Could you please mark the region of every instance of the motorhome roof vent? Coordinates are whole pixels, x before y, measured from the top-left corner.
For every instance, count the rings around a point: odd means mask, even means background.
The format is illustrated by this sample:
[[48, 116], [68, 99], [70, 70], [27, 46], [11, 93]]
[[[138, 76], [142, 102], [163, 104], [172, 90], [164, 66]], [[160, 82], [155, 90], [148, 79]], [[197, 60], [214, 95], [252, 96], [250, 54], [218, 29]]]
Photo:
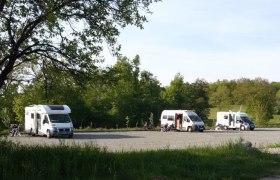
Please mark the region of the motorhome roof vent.
[[51, 110], [64, 110], [64, 106], [62, 105], [48, 105]]

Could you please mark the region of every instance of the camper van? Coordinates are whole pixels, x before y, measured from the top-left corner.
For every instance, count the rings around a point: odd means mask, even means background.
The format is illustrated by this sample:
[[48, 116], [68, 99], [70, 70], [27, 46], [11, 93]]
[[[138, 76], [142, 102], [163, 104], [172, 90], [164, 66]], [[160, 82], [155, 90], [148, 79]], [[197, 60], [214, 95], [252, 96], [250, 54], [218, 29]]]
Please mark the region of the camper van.
[[250, 130], [254, 130], [256, 126], [255, 123], [253, 123], [249, 116], [246, 113], [242, 112], [234, 112], [231, 111], [227, 112], [217, 112], [217, 115], [216, 130], [217, 128], [222, 129], [220, 128], [227, 129], [231, 129]]
[[160, 118], [161, 123], [161, 127], [167, 126], [171, 126], [173, 125], [176, 130], [181, 131], [187, 131], [191, 132], [194, 131], [198, 131], [203, 132], [205, 128], [204, 122], [201, 119], [195, 112], [188, 110], [163, 110], [161, 114], [161, 120]]
[[74, 137], [73, 136], [73, 125], [71, 119], [69, 115], [71, 112], [70, 108], [66, 105], [33, 105], [25, 107], [25, 131], [31, 135], [38, 135], [47, 136], [47, 138], [50, 138], [54, 136], [67, 136], [70, 138]]

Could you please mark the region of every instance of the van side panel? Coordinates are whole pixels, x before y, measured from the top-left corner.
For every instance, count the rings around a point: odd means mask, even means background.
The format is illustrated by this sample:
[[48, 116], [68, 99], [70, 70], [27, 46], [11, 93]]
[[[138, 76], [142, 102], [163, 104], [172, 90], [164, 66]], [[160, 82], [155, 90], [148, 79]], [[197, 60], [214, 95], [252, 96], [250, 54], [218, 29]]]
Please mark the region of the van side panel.
[[26, 108], [25, 111], [25, 131], [29, 133], [30, 133], [32, 129], [33, 132], [36, 132], [37, 125], [36, 120], [36, 111], [34, 109]]
[[167, 124], [170, 125], [175, 124], [175, 112], [173, 112], [169, 110], [164, 110], [163, 112], [162, 110], [161, 116], [161, 120], [160, 118], [161, 122], [161, 126], [163, 126]]
[[226, 125], [224, 126], [229, 126], [230, 125], [229, 122], [229, 112], [217, 112], [217, 124]]
[[188, 130], [189, 126], [190, 127], [194, 130], [200, 130], [201, 132], [203, 131], [205, 126], [203, 122], [199, 117], [200, 121], [190, 119], [188, 113], [194, 116], [198, 116], [195, 112], [188, 110], [163, 110], [161, 114], [161, 120], [160, 118], [161, 123], [161, 127], [165, 126], [167, 123], [170, 127], [173, 123], [177, 130], [181, 131], [184, 130]]

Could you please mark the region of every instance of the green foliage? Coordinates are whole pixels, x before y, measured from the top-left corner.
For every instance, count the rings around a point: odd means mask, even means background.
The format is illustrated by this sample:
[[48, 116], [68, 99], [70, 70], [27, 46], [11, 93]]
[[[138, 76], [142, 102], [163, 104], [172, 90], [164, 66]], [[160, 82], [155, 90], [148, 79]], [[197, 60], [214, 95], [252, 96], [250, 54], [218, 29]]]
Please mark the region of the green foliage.
[[46, 101], [42, 92], [43, 92], [42, 86], [39, 84], [35, 84], [33, 85], [25, 86], [23, 90], [24, 92], [24, 94], [18, 94], [13, 100], [13, 110], [16, 114], [16, 116], [20, 123], [23, 123], [24, 121], [24, 108], [29, 105], [36, 104], [44, 104]]
[[147, 22], [145, 15], [150, 13], [149, 6], [153, 3], [160, 0], [143, 0], [139, 1], [133, 0], [114, 0], [110, 1], [80, 0], [61, 1], [57, 0], [46, 0], [42, 1], [27, 0], [23, 1], [1, 1], [0, 16], [0, 50], [0, 89], [5, 84], [6, 80], [12, 77], [16, 80], [20, 78], [19, 74], [24, 77], [28, 77], [23, 71], [30, 72], [32, 68], [31, 64], [35, 66], [38, 71], [44, 66], [50, 65], [62, 71], [70, 72], [71, 75], [88, 75], [92, 73], [97, 69], [96, 62], [103, 61], [99, 56], [105, 42], [115, 56], [120, 52], [120, 45], [116, 42], [119, 35], [119, 29], [131, 25], [141, 28], [143, 28], [143, 23]]
[[[262, 125], [267, 124], [269, 120], [272, 116], [277, 105], [276, 91], [278, 86], [274, 82], [274, 84], [269, 83], [268, 81], [260, 78], [257, 78], [253, 80], [243, 78], [238, 80], [232, 81], [219, 81], [210, 85], [209, 91], [209, 95], [210, 103], [213, 107], [217, 107], [220, 111], [223, 109], [227, 111], [231, 108], [225, 109], [223, 108], [227, 108], [228, 104], [237, 105], [239, 106], [244, 105], [246, 106], [246, 110], [253, 118], [258, 125]], [[244, 109], [241, 110], [244, 111]]]
[[[128, 116], [130, 125], [134, 125], [138, 122], [142, 120], [148, 119], [151, 112], [159, 114], [160, 109], [160, 105], [158, 100], [160, 99], [160, 89], [159, 82], [155, 79], [151, 73], [144, 71], [140, 72], [139, 64], [140, 64], [139, 56], [136, 56], [132, 61], [125, 57], [119, 58], [115, 65], [103, 73], [106, 78], [106, 83], [102, 82], [102, 86], [106, 87], [98, 97], [104, 97], [105, 104], [102, 103], [102, 107], [106, 107], [105, 111], [99, 113], [104, 114], [106, 111], [108, 118], [107, 125], [112, 126], [118, 125], [118, 127], [122, 127], [126, 126], [123, 120]], [[94, 103], [93, 106], [96, 107]], [[104, 121], [103, 119], [100, 120]]]
[[216, 147], [189, 148], [180, 150], [173, 150], [169, 149], [153, 151], [129, 152], [120, 152], [112, 153], [100, 148], [93, 144], [89, 144], [83, 147], [77, 145], [65, 146], [62, 141], [60, 146], [25, 146], [12, 143], [2, 139], [0, 142], [0, 152], [1, 156], [0, 161], [0, 178], [5, 179], [107, 179], [203, 179], [259, 179], [267, 175], [271, 175], [280, 168], [280, 161], [279, 156], [263, 153], [253, 148], [249, 148], [243, 145], [242, 142], [232, 142]]
[[[274, 119], [271, 121], [272, 116], [277, 108], [277, 92], [279, 92], [277, 83], [269, 84], [266, 80], [258, 79], [252, 80], [246, 79], [242, 79], [234, 81], [219, 81], [215, 83], [208, 83], [203, 80], [198, 79], [192, 83], [184, 82], [184, 78], [178, 73], [168, 87], [160, 87], [159, 81], [149, 72], [140, 70], [140, 57], [137, 55], [132, 61], [126, 57], [120, 57], [114, 66], [101, 69], [97, 72], [86, 78], [81, 77], [78, 79], [72, 78], [68, 73], [62, 72], [51, 66], [44, 66], [39, 70], [33, 72], [35, 78], [27, 84], [19, 86], [21, 90], [18, 94], [18, 84], [11, 84], [2, 90], [0, 115], [1, 121], [1, 126], [7, 126], [9, 122], [17, 120], [20, 124], [24, 122], [24, 108], [29, 105], [34, 104], [65, 104], [69, 105], [72, 111], [71, 115], [75, 128], [83, 128], [87, 127], [98, 128], [120, 128], [137, 126], [142, 127], [146, 121], [151, 125], [158, 126], [161, 111], [165, 109], [188, 109], [193, 110], [207, 123], [207, 127], [211, 126], [216, 116], [216, 111], [238, 111], [242, 106], [242, 111], [247, 112], [259, 126], [261, 125], [280, 124]], [[126, 122], [126, 117], [129, 117], [129, 123]], [[210, 104], [212, 107], [210, 113]], [[233, 103], [229, 105], [226, 103]]]
[[17, 118], [16, 120], [16, 115], [13, 111], [13, 100], [16, 95], [17, 97], [18, 91], [17, 93], [18, 84], [13, 84], [9, 83], [11, 84], [6, 84], [0, 91], [0, 129], [9, 127], [11, 123], [18, 123]]
[[199, 116], [203, 119], [207, 119], [209, 113], [208, 94], [207, 95], [208, 89], [208, 83], [202, 80], [197, 79], [194, 83], [190, 84], [184, 82], [184, 78], [179, 74], [177, 74], [172, 82], [171, 82], [169, 87], [162, 91], [161, 96], [162, 98], [165, 102], [165, 109], [185, 109], [192, 110], [196, 111]]
[[208, 119], [209, 113], [210, 113], [209, 109], [210, 105], [209, 104], [208, 89], [208, 84], [207, 82], [203, 80], [198, 79], [193, 83], [191, 84], [192, 92], [192, 94], [190, 100], [192, 103], [193, 101], [192, 106], [196, 113], [204, 120]]
[[276, 94], [276, 99], [275, 112], [276, 114], [280, 115], [280, 90], [278, 90]]
[[0, 129], [4, 127], [7, 128], [9, 128], [11, 123], [14, 121], [15, 121], [9, 111], [6, 107], [5, 107], [1, 109], [0, 112], [0, 118], [1, 116], [0, 120], [1, 124], [0, 125]]
[[273, 108], [275, 104], [275, 93], [272, 87], [269, 83], [268, 81], [258, 78], [254, 80], [242, 79], [241, 78], [238, 82], [237, 80], [238, 87], [235, 91], [237, 98], [243, 100], [243, 103], [247, 105], [247, 109], [250, 114], [252, 114], [253, 117], [258, 124], [266, 124], [267, 121], [272, 117], [273, 113]]
[[182, 75], [178, 73], [178, 74], [175, 75], [174, 80], [172, 80], [169, 87], [168, 86], [164, 92], [163, 90], [162, 97], [166, 102], [169, 109], [185, 109], [190, 107], [190, 102], [187, 100], [189, 96], [188, 95], [189, 85], [184, 83], [184, 79]]
[[268, 121], [266, 125], [269, 127], [280, 127], [280, 115], [273, 115], [273, 117]]
[[232, 91], [236, 88], [231, 87], [234, 86], [233, 82], [228, 82], [227, 80], [219, 81], [218, 79], [218, 81], [209, 85], [209, 101], [210, 105], [217, 107], [222, 107], [229, 104], [233, 104], [234, 102], [232, 95]]

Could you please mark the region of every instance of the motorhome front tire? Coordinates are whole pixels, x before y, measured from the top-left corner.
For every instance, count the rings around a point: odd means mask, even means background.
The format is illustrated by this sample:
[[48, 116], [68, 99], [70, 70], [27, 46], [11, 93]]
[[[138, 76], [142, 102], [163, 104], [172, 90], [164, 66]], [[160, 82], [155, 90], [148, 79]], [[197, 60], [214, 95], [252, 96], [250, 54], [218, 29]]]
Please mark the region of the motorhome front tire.
[[188, 132], [192, 132], [193, 130], [193, 129], [190, 125], [187, 129]]
[[243, 132], [245, 130], [245, 126], [242, 125], [240, 128]]

